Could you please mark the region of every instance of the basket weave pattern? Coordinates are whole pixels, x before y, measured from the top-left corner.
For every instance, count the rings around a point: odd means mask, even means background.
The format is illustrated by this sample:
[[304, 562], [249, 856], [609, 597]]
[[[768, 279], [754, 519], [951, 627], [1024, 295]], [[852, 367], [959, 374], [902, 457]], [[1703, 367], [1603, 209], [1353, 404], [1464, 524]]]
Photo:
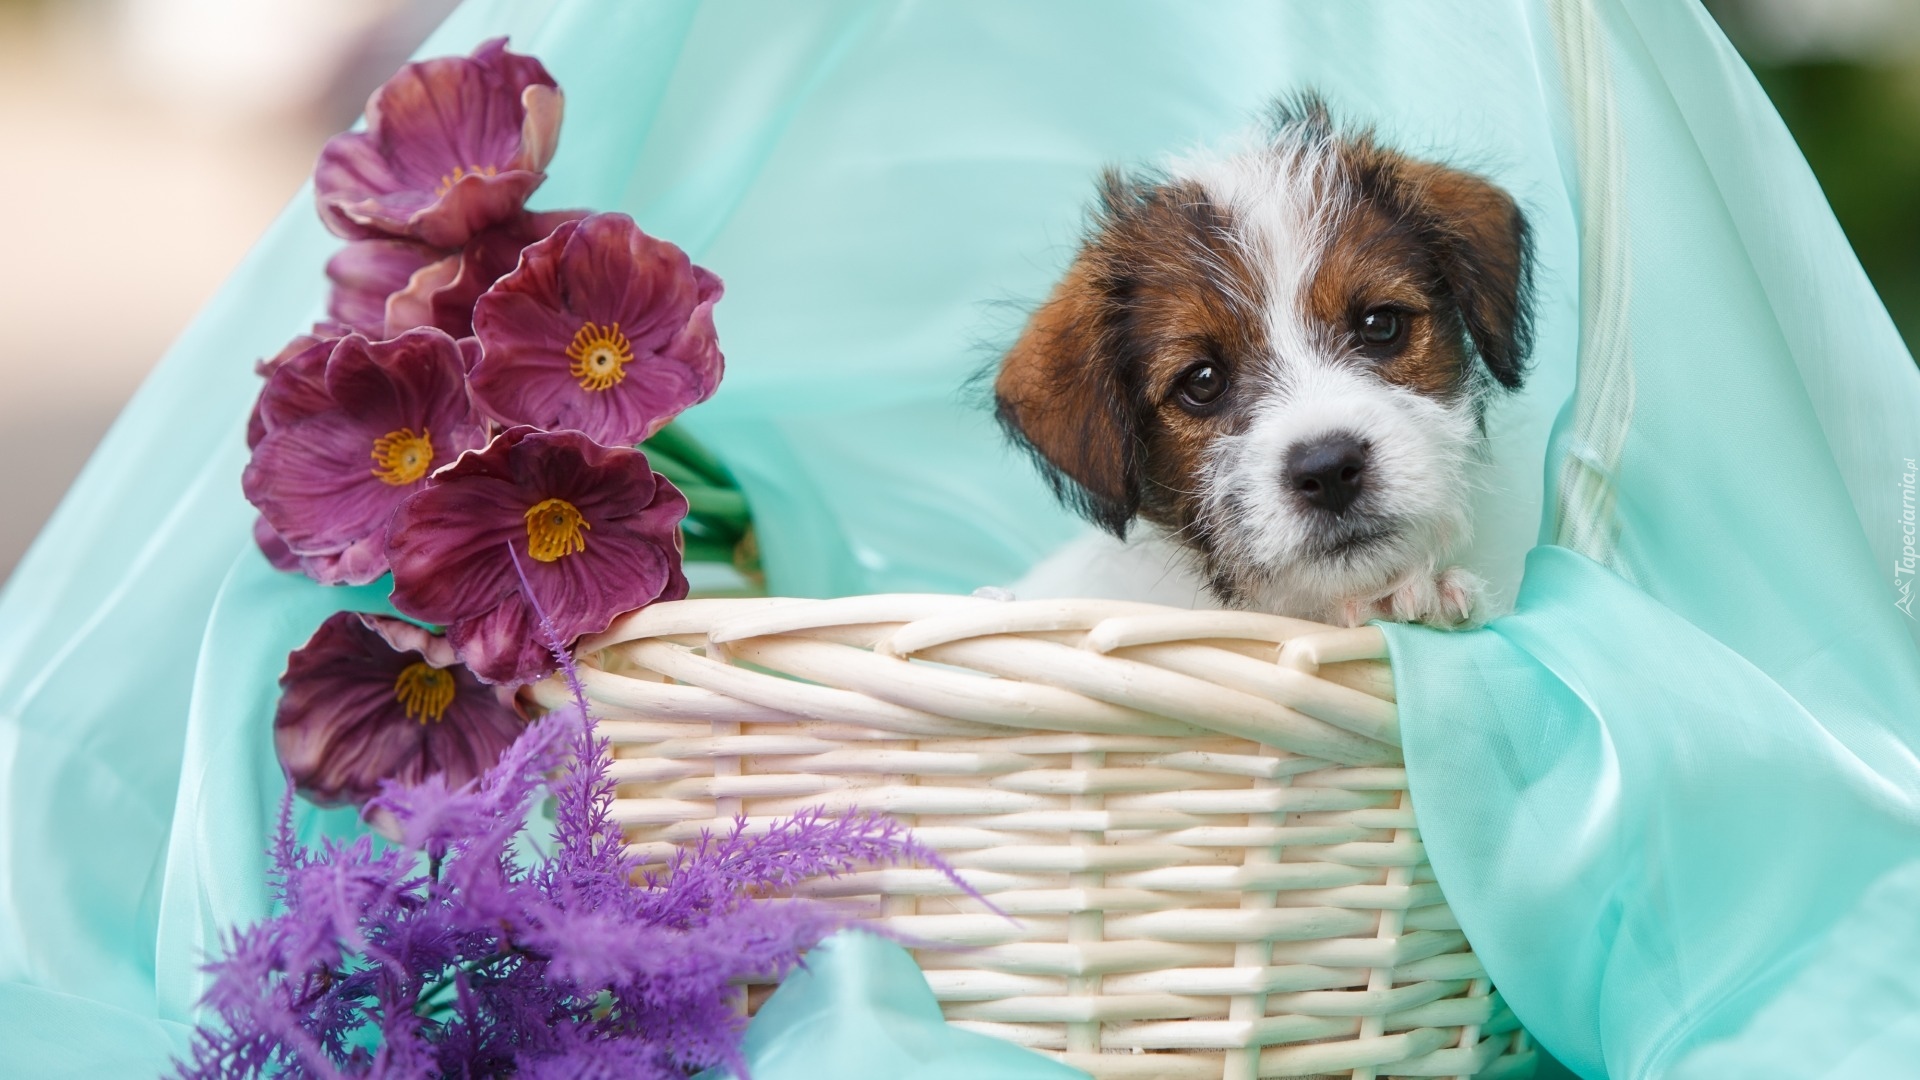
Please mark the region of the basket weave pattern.
[[[636, 850], [651, 863], [741, 815], [760, 823], [813, 806], [879, 810], [898, 816], [1007, 916], [991, 912], [932, 869], [889, 868], [809, 883], [808, 894], [855, 903], [910, 942], [951, 1022], [1048, 1052], [1098, 1077], [1212, 1080], [1284, 1076], [1526, 1076], [1535, 1054], [1460, 933], [1425, 860], [1398, 759], [1396, 713], [1382, 635], [1251, 613], [1196, 612], [1112, 601], [1004, 602], [970, 597], [899, 595], [822, 600], [695, 600], [656, 605], [580, 644], [586, 690], [615, 749], [616, 813]], [[564, 692], [550, 680], [535, 695], [556, 704]]]

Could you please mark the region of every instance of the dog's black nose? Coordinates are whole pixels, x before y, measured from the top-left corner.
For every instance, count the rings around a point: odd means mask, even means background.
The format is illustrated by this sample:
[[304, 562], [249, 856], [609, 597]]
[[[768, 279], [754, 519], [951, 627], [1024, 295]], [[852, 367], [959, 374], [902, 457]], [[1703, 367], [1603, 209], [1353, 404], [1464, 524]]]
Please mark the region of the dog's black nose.
[[1368, 462], [1368, 448], [1366, 443], [1351, 435], [1335, 435], [1323, 439], [1297, 444], [1289, 450], [1286, 463], [1286, 481], [1308, 504], [1336, 514], [1343, 513], [1358, 497], [1364, 486]]

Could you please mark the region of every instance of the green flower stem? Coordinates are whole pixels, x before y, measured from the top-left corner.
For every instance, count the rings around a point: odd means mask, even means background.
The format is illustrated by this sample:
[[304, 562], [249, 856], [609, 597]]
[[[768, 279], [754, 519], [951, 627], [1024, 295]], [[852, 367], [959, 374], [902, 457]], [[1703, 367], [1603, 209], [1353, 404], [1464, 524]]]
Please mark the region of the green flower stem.
[[685, 486], [675, 483], [688, 500], [691, 514], [704, 518], [730, 523], [736, 532], [743, 530], [750, 520], [746, 499], [739, 492], [704, 486]]
[[671, 424], [641, 445], [653, 468], [683, 493], [689, 502], [689, 514], [682, 527], [685, 558], [693, 562], [734, 563], [739, 544], [751, 527], [751, 515], [746, 499], [723, 464], [679, 428]]
[[730, 545], [739, 543], [747, 533], [747, 529], [739, 527], [730, 522], [691, 515], [682, 522], [682, 530], [687, 539], [699, 539]]
[[678, 487], [695, 486], [715, 486], [703, 475], [673, 456], [663, 453], [653, 452], [648, 454], [649, 462], [656, 471], [665, 476]]
[[651, 458], [657, 454], [670, 458], [699, 477], [701, 481], [711, 486], [733, 488], [738, 486], [724, 465], [676, 425], [670, 424], [646, 441], [641, 447]]
[[685, 537], [684, 559], [689, 562], [714, 563], [732, 565], [734, 561], [734, 543], [687, 535]]

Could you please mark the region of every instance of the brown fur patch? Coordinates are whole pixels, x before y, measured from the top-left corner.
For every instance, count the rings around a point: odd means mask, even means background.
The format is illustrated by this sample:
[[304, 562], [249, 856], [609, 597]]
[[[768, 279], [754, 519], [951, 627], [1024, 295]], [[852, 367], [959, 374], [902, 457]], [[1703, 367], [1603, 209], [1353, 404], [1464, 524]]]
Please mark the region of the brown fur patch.
[[[1413, 228], [1376, 201], [1362, 198], [1355, 201], [1335, 227], [1307, 291], [1307, 311], [1334, 343], [1350, 344], [1383, 380], [1439, 398], [1459, 392], [1466, 384], [1467, 355], [1434, 259]], [[1369, 349], [1358, 337], [1362, 317], [1373, 308], [1395, 312], [1405, 325], [1403, 342], [1391, 350]], [[1343, 164], [1365, 152], [1383, 157], [1369, 147], [1341, 146]]]
[[1398, 274], [1417, 280], [1432, 299], [1424, 340], [1411, 340], [1405, 356], [1382, 366], [1383, 378], [1427, 392], [1466, 385], [1469, 356], [1458, 348], [1464, 335], [1496, 381], [1510, 389], [1520, 386], [1530, 345], [1530, 244], [1525, 219], [1510, 195], [1477, 175], [1434, 163], [1416, 161], [1361, 136], [1341, 143], [1338, 153], [1360, 199], [1322, 269], [1369, 264], [1388, 278]]
[[[1235, 236], [1230, 214], [1194, 182], [1150, 183], [1108, 173], [1093, 230], [1068, 272], [1004, 358], [994, 387], [999, 418], [1012, 436], [1032, 453], [1058, 494], [1094, 521], [1119, 534], [1136, 515], [1176, 531], [1205, 551], [1210, 541], [1197, 531], [1204, 460], [1213, 440], [1242, 428], [1258, 393], [1248, 391], [1274, 367], [1266, 335], [1264, 280]], [[1528, 246], [1525, 222], [1511, 198], [1481, 178], [1446, 167], [1414, 161], [1359, 135], [1337, 141], [1339, 161], [1325, 207], [1344, 207], [1304, 298], [1310, 315], [1336, 347], [1349, 347], [1384, 380], [1433, 397], [1455, 396], [1485, 384], [1473, 373], [1475, 353], [1501, 386], [1518, 387], [1528, 346]], [[1177, 397], [1181, 377], [1199, 362], [1215, 364], [1232, 384], [1219, 408], [1184, 408]], [[1407, 320], [1405, 343], [1392, 350], [1368, 346], [1357, 336], [1361, 317], [1372, 308], [1390, 308]], [[1278, 252], [1272, 258], [1307, 258], [1308, 252]], [[1316, 105], [1317, 126], [1328, 127], [1324, 109]]]
[[1101, 504], [1123, 501], [1130, 484], [1125, 430], [1131, 422], [1122, 415], [1123, 399], [1111, 364], [1100, 354], [1108, 315], [1104, 291], [1083, 254], [1031, 318], [1016, 345], [1004, 356], [994, 387], [1000, 419], [1041, 459]]
[[1003, 423], [1056, 473], [1056, 489], [1070, 481], [1088, 515], [1118, 532], [1134, 514], [1181, 528], [1201, 456], [1210, 440], [1233, 421], [1230, 410], [1199, 417], [1179, 407], [1175, 396], [1180, 377], [1198, 362], [1215, 363], [1232, 379], [1252, 366], [1265, 350], [1258, 281], [1229, 235], [1231, 223], [1197, 186], [1140, 184], [1110, 173], [1098, 225], [1066, 276], [1004, 359], [994, 388]]

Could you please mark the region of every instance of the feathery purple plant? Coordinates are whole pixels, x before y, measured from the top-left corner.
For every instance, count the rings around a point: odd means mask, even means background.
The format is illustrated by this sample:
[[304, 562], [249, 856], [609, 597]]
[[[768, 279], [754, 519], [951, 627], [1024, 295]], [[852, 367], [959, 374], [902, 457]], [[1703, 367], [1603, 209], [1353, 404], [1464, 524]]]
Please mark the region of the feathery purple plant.
[[[573, 691], [573, 702], [537, 721], [479, 779], [451, 789], [440, 775], [411, 788], [388, 784], [372, 804], [397, 824], [398, 844], [377, 846], [370, 836], [305, 851], [293, 837], [289, 790], [271, 849], [278, 914], [234, 933], [202, 1003], [218, 1021], [199, 1031], [192, 1060], [178, 1069], [185, 1080], [243, 1077], [581, 1077], [682, 1078], [713, 1064], [744, 1074], [734, 988], [745, 979], [784, 976], [819, 939], [850, 922], [848, 914], [821, 903], [765, 898], [805, 879], [908, 858], [943, 864], [883, 815], [802, 813], [755, 835], [741, 819], [725, 837], [706, 836], [655, 876], [643, 874], [613, 818], [609, 743], [595, 734], [575, 665], [514, 556], [542, 633]], [[515, 845], [543, 788], [555, 797], [554, 853], [536, 864], [524, 862]]]
[[[177, 1075], [190, 1080], [237, 1077], [681, 1078], [713, 1064], [741, 1073], [738, 983], [785, 975], [807, 948], [851, 918], [823, 904], [771, 898], [805, 879], [911, 858], [946, 867], [885, 816], [802, 814], [754, 834], [743, 819], [649, 874], [627, 850], [614, 813], [609, 743], [596, 736], [567, 644], [627, 611], [686, 594], [680, 522], [689, 504], [629, 443], [715, 391], [722, 365], [711, 318], [720, 280], [621, 216], [529, 212], [524, 205], [554, 153], [563, 99], [544, 66], [495, 39], [469, 55], [410, 64], [374, 94], [364, 130], [336, 137], [323, 152], [315, 184], [323, 220], [352, 243], [329, 263], [334, 315], [261, 368], [270, 380], [248, 428], [248, 493], [265, 513], [254, 534], [274, 565], [327, 581], [368, 582], [393, 569], [395, 607], [448, 628], [445, 640], [400, 620], [343, 614], [327, 625], [367, 630], [324, 656], [295, 654], [279, 725], [281, 754], [312, 797], [366, 802], [362, 812], [393, 838], [301, 847], [293, 835], [291, 779], [271, 850], [275, 915], [231, 934], [202, 1003], [210, 1017]], [[561, 667], [574, 700], [524, 729], [394, 731], [393, 723], [454, 722], [464, 692], [486, 690], [452, 663], [451, 651], [479, 679], [512, 686]], [[550, 857], [527, 858], [527, 819], [548, 791], [556, 809]], [[472, 407], [482, 397], [497, 414], [590, 431], [494, 430]], [[415, 669], [453, 674], [451, 703], [406, 680]], [[328, 683], [301, 680], [329, 656]]]

